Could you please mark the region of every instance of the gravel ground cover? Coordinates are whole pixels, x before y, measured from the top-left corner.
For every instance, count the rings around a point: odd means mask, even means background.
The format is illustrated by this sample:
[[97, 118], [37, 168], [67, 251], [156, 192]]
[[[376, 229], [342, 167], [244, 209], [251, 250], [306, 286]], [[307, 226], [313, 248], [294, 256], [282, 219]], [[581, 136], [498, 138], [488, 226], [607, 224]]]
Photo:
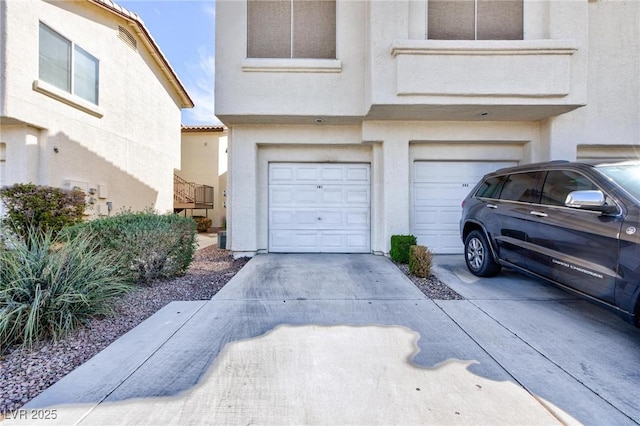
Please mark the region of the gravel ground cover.
[[427, 297], [433, 300], [463, 300], [464, 298], [438, 279], [438, 277], [432, 274], [426, 278], [420, 278], [410, 274], [408, 265], [402, 264], [395, 264]]
[[234, 260], [229, 252], [210, 246], [197, 251], [188, 272], [182, 277], [171, 280], [160, 280], [138, 288], [118, 301], [115, 307], [116, 315], [93, 320], [87, 326], [73, 332], [65, 338], [56, 342], [48, 341], [40, 343], [30, 351], [25, 351], [16, 346], [0, 357], [0, 421], [2, 414], [17, 409], [106, 347], [122, 335], [136, 326], [172, 301], [206, 300], [216, 294], [247, 262], [246, 258]]
[[[145, 287], [140, 287], [117, 302], [115, 307], [116, 315], [93, 320], [85, 327], [77, 330], [62, 340], [41, 342], [30, 351], [25, 351], [16, 346], [0, 357], [0, 421], [3, 413], [16, 410], [77, 367], [95, 355], [119, 337], [136, 326], [172, 301], [208, 300], [212, 297], [247, 263], [247, 258], [233, 260], [229, 252], [210, 246], [197, 251], [193, 262], [185, 276], [172, 280], [156, 281]], [[433, 275], [424, 279], [411, 276], [406, 265], [397, 265], [428, 298], [435, 299], [463, 299]]]

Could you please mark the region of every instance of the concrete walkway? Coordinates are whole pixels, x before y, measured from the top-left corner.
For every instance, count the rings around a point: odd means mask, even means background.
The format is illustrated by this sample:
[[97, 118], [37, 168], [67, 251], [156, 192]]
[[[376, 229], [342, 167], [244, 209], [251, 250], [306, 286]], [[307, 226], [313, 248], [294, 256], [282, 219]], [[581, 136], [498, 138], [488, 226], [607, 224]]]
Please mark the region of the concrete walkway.
[[[542, 328], [562, 314], [564, 304], [572, 315], [591, 308], [548, 286], [508, 273], [491, 284], [496, 292], [475, 294], [484, 285], [463, 274], [457, 258], [439, 260], [436, 270], [455, 289], [471, 299], [460, 301], [433, 301], [426, 298], [387, 258], [370, 255], [256, 255], [210, 302], [173, 302], [26, 405], [25, 409], [56, 409], [56, 424], [386, 424], [638, 424], [637, 392], [629, 392], [627, 401], [608, 387], [623, 374], [637, 373], [621, 385], [638, 387], [637, 364], [622, 371], [572, 372], [578, 364], [593, 368], [586, 345], [613, 344], [607, 339], [585, 344], [580, 333], [570, 336], [575, 365], [564, 365], [553, 359], [554, 353], [565, 351], [563, 337]], [[610, 356], [638, 356], [640, 334], [626, 324], [608, 319], [604, 322], [613, 324], [618, 346]], [[510, 320], [530, 334], [538, 348], [508, 328]], [[605, 397], [581, 380], [584, 376], [598, 378]], [[557, 312], [540, 323], [540, 306], [544, 315]], [[600, 322], [603, 312], [594, 312]], [[507, 296], [497, 290], [507, 288]]]

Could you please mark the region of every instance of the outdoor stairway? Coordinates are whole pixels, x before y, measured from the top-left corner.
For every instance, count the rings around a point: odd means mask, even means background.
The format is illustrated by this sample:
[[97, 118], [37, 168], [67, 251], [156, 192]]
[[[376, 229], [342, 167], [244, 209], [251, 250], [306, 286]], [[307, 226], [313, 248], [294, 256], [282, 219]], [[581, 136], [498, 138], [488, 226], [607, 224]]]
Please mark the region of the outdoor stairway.
[[188, 209], [213, 209], [214, 205], [214, 188], [211, 186], [199, 184], [194, 182], [190, 182], [180, 177], [174, 173], [174, 213], [178, 213]]

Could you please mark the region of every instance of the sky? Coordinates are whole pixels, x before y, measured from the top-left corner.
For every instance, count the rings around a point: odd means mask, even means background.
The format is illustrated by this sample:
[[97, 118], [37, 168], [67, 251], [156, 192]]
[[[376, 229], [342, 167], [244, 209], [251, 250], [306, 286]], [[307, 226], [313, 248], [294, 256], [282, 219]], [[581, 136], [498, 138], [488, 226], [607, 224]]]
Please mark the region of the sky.
[[186, 125], [202, 125], [221, 124], [214, 115], [215, 39], [215, 0], [115, 0], [118, 5], [138, 14], [185, 87], [195, 104], [194, 108], [182, 109], [182, 123]]

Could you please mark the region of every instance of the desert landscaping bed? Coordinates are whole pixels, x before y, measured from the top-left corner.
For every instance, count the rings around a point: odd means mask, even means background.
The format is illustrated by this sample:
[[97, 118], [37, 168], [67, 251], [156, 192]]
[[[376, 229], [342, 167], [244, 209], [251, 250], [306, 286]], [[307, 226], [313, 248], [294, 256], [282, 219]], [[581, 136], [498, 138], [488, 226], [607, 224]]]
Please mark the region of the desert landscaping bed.
[[[249, 260], [245, 258], [234, 260], [228, 251], [218, 249], [213, 245], [197, 251], [193, 262], [185, 276], [176, 279], [154, 281], [148, 286], [139, 287], [118, 301], [115, 307], [116, 315], [92, 320], [86, 327], [81, 328], [59, 341], [47, 341], [37, 344], [30, 352], [14, 346], [0, 358], [0, 420], [3, 413], [16, 410], [77, 367], [105, 348], [111, 343], [152, 315], [167, 304], [173, 301], [207, 300], [214, 296]], [[426, 296], [432, 299], [459, 299], [463, 298], [432, 275], [427, 278], [419, 278], [409, 275], [407, 265], [397, 265]]]

